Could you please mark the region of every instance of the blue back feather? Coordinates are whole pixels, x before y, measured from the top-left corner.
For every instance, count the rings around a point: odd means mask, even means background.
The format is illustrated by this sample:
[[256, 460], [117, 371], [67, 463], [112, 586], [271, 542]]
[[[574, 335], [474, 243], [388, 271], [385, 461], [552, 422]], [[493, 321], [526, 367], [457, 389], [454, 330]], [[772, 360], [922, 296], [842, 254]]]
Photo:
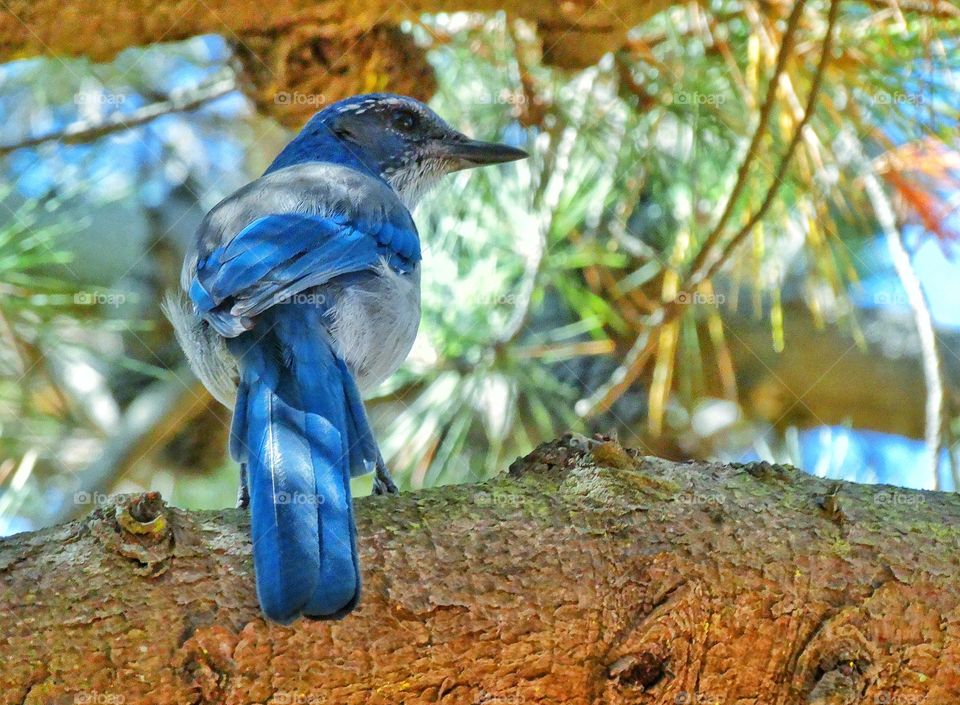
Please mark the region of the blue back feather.
[[[285, 624], [301, 616], [337, 618], [352, 610], [359, 598], [360, 574], [349, 482], [350, 476], [373, 470], [379, 454], [355, 381], [329, 334], [330, 311], [337, 301], [327, 300], [328, 284], [349, 281], [387, 265], [399, 272], [411, 272], [420, 258], [419, 239], [408, 212], [398, 205], [366, 217], [337, 202], [328, 208], [329, 215], [285, 213], [263, 215], [200, 256], [188, 292], [196, 310], [224, 338], [238, 364], [240, 377], [230, 441], [231, 455], [245, 466], [249, 492], [254, 561], [258, 598], [266, 617]], [[302, 303], [298, 294], [314, 294]]]

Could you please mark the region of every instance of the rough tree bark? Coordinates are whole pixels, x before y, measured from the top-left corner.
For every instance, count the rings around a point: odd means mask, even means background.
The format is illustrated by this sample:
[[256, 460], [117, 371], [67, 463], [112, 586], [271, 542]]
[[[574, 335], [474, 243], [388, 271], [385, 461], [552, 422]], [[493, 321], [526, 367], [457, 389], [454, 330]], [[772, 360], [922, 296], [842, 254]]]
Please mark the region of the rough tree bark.
[[279, 0], [268, 3], [253, 3], [248, 0], [131, 0], [127, 2], [104, 2], [97, 0], [7, 0], [0, 9], [0, 62], [19, 56], [40, 54], [81, 55], [104, 61], [126, 47], [179, 39], [206, 33], [219, 33], [231, 37], [281, 33], [294, 26], [325, 25], [331, 30], [368, 30], [378, 26], [416, 19], [424, 13], [471, 11], [491, 13], [507, 10], [514, 16], [529, 20], [573, 46], [548, 47], [555, 56], [565, 57], [576, 66], [592, 65], [598, 57], [622, 43], [629, 29], [671, 3], [667, 0], [611, 0], [599, 3], [585, 0], [570, 0], [560, 3], [550, 0], [520, 0], [507, 6], [500, 0], [368, 0], [362, 3], [345, 0]]
[[257, 615], [245, 518], [238, 510], [189, 513], [164, 506], [156, 496], [117, 497], [83, 520], [0, 541], [0, 648], [3, 658], [1, 703], [385, 703], [728, 703], [766, 705], [796, 703], [916, 703], [946, 705], [960, 701], [960, 496], [826, 482], [786, 466], [677, 464], [638, 455], [609, 440], [588, 448], [583, 439], [569, 438], [542, 446], [502, 475], [482, 485], [441, 488], [396, 498], [367, 498], [357, 502], [366, 589], [360, 609], [339, 623], [301, 622], [289, 628], [267, 624]]
[[108, 61], [125, 48], [213, 33], [221, 34], [235, 45], [249, 83], [248, 90], [261, 111], [297, 127], [324, 103], [357, 93], [387, 89], [421, 98], [429, 97], [435, 89], [433, 74], [421, 49], [396, 28], [405, 20], [415, 20], [424, 13], [471, 11], [491, 13], [507, 10], [512, 17], [526, 19], [536, 26], [545, 61], [559, 67], [580, 68], [594, 64], [603, 55], [624, 45], [629, 29], [670, 4], [668, 0], [566, 0], [519, 0], [505, 8], [501, 0], [283, 0], [253, 3], [248, 0], [136, 0], [112, 3], [101, 0], [11, 0], [0, 3], [0, 62], [30, 56], [84, 56], [95, 61]]

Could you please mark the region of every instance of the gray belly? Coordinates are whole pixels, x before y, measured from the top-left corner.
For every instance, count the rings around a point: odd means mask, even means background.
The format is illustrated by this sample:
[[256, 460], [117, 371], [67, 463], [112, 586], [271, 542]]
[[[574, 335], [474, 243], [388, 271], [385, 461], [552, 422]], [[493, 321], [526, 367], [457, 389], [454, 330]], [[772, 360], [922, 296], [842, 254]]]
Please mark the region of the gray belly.
[[333, 298], [331, 333], [343, 357], [355, 374], [359, 388], [363, 391], [376, 387], [390, 375], [403, 363], [414, 343], [420, 319], [420, 273], [419, 265], [410, 275], [402, 275], [385, 266], [378, 272], [366, 275], [352, 282], [329, 291]]
[[[414, 343], [420, 319], [420, 266], [409, 275], [400, 275], [385, 266], [379, 272], [355, 278], [351, 284], [322, 286], [322, 293], [334, 302], [331, 332], [340, 352], [353, 371], [361, 391], [375, 388], [402, 364]], [[164, 307], [193, 370], [216, 398], [229, 408], [234, 406], [237, 380], [236, 361], [227, 350], [222, 338], [192, 313], [192, 308], [182, 296], [168, 296]]]

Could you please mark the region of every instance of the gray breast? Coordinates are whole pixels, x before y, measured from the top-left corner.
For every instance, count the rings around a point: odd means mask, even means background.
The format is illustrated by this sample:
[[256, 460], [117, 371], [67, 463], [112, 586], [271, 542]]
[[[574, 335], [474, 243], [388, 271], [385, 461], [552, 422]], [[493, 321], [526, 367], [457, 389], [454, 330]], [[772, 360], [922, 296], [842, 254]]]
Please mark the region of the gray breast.
[[402, 364], [414, 343], [420, 319], [420, 272], [419, 265], [409, 274], [398, 274], [384, 262], [378, 272], [352, 279], [350, 284], [340, 285], [332, 284], [324, 287], [325, 293], [330, 292], [333, 301], [331, 333], [342, 355], [353, 371], [361, 391], [370, 390], [382, 382]]

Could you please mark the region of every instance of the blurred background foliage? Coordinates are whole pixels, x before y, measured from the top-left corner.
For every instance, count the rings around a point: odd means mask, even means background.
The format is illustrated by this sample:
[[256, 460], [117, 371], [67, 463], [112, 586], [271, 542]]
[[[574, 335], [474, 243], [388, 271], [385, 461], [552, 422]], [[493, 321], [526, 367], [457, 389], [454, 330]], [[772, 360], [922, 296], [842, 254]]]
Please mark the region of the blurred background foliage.
[[[407, 364], [368, 401], [382, 448], [403, 488], [483, 480], [538, 443], [567, 431], [617, 433], [623, 442], [666, 457], [786, 461], [822, 476], [954, 490], [960, 343], [960, 293], [957, 264], [960, 91], [959, 17], [857, 3], [799, 3], [780, 14], [748, 1], [671, 7], [631, 32], [627, 44], [583, 71], [546, 66], [534, 27], [499, 15], [430, 15], [401, 29], [425, 50], [436, 77], [435, 110], [470, 134], [526, 146], [532, 158], [514, 165], [459, 174], [429, 196], [416, 214], [426, 252], [422, 330]], [[0, 534], [35, 528], [81, 513], [103, 493], [154, 488], [182, 507], [218, 507], [233, 503], [238, 471], [224, 453], [230, 412], [213, 402], [187, 369], [158, 306], [164, 291], [176, 285], [183, 247], [208, 208], [263, 170], [291, 133], [257, 111], [246, 96], [235, 44], [213, 35], [124, 52], [108, 65], [81, 60], [31, 59], [0, 65]], [[323, 107], [323, 94], [283, 93], [274, 100]]]

